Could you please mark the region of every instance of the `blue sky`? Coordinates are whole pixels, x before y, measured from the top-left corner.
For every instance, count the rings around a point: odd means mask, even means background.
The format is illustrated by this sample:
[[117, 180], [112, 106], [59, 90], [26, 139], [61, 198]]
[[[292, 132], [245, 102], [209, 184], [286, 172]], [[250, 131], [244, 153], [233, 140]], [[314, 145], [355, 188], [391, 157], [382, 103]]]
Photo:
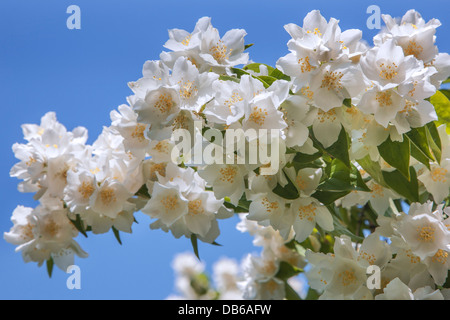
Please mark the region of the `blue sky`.
[[[362, 28], [364, 38], [370, 43], [376, 31], [366, 29], [367, 7], [373, 4], [380, 6], [381, 12], [400, 17], [409, 9], [413, 8], [421, 12], [425, 19], [439, 18], [443, 25], [437, 31], [437, 44], [441, 52], [450, 52], [450, 23], [448, 0], [408, 1], [322, 1], [276, 0], [181, 1], [115, 0], [106, 1], [78, 0], [1, 0], [0, 5], [0, 86], [1, 108], [4, 114], [1, 129], [0, 152], [0, 174], [2, 211], [0, 215], [0, 233], [8, 231], [11, 226], [10, 217], [16, 205], [37, 206], [31, 195], [17, 192], [17, 180], [9, 177], [9, 170], [16, 161], [11, 149], [13, 143], [22, 141], [21, 123], [39, 123], [42, 115], [49, 111], [55, 111], [59, 120], [70, 130], [77, 126], [85, 126], [89, 131], [89, 142], [93, 142], [104, 126], [110, 123], [109, 112], [126, 101], [131, 92], [127, 86], [127, 82], [139, 79], [144, 61], [157, 59], [167, 38], [167, 30], [173, 28], [192, 30], [198, 17], [211, 16], [213, 25], [223, 34], [231, 28], [244, 28], [247, 32], [246, 43], [256, 43], [249, 51], [253, 61], [274, 65], [277, 59], [287, 53], [286, 44], [290, 37], [282, 27], [288, 23], [302, 24], [303, 17], [311, 10], [319, 9], [326, 18], [334, 17], [340, 20], [341, 29]], [[0, 239], [0, 299], [163, 299], [173, 292], [173, 272], [170, 266], [174, 254], [192, 249], [188, 239], [175, 240], [171, 235], [149, 229], [150, 218], [138, 213], [132, 235], [122, 235], [123, 246], [118, 245], [112, 233], [98, 236], [91, 235], [85, 240], [81, 234], [77, 240], [90, 255], [88, 259], [76, 259], [82, 273], [82, 290], [70, 290], [66, 288], [67, 273], [55, 269], [53, 279], [48, 278], [45, 268], [38, 268], [34, 263], [24, 264], [20, 255], [15, 253], [13, 246]], [[217, 240], [223, 247], [200, 244], [200, 254], [209, 267], [221, 256], [233, 257], [239, 260], [248, 252], [260, 250], [252, 247], [251, 238], [235, 230], [236, 218], [221, 222], [222, 235]], [[66, 26], [67, 7], [74, 4], [81, 8], [81, 30], [68, 30]]]

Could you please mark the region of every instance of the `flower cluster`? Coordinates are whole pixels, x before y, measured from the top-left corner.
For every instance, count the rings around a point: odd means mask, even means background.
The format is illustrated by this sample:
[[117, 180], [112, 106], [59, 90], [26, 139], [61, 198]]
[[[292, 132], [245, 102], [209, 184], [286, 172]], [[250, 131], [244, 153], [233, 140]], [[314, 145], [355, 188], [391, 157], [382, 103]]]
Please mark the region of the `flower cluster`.
[[[237, 277], [234, 271], [224, 276], [224, 269], [237, 267], [218, 266], [218, 286], [231, 298], [238, 292], [245, 299], [293, 298], [298, 296], [289, 284], [293, 276], [306, 271], [312, 296], [349, 299], [410, 297], [414, 298], [443, 297], [447, 283], [450, 236], [447, 205], [450, 192], [450, 143], [443, 115], [450, 106], [450, 91], [440, 88], [450, 74], [450, 56], [437, 50], [435, 33], [441, 22], [435, 19], [426, 22], [414, 9], [398, 20], [383, 14], [386, 27], [374, 39], [374, 47], [362, 40], [362, 31], [354, 29], [342, 31], [336, 19], [327, 20], [316, 10], [307, 14], [302, 25], [289, 24], [284, 27], [291, 37], [287, 45], [290, 53], [278, 59], [275, 67], [251, 61], [244, 40], [246, 31], [234, 28], [221, 36], [208, 17], [200, 18], [192, 32], [172, 29], [159, 59], [145, 62], [140, 80], [128, 83], [133, 94], [110, 115], [111, 121], [92, 145], [87, 145], [87, 129], [77, 128], [70, 132], [58, 122], [54, 113], [45, 114], [40, 125], [23, 125], [25, 143], [13, 145], [13, 152], [20, 161], [11, 170], [11, 176], [20, 178], [19, 191], [36, 193], [34, 198], [40, 202], [36, 209], [17, 207], [12, 216], [13, 227], [4, 237], [23, 254], [24, 260], [58, 265], [62, 269], [73, 263], [74, 255], [87, 256], [74, 239], [79, 234], [113, 232], [120, 241], [119, 232], [131, 233], [136, 211], [140, 211], [154, 220], [150, 227], [191, 239], [195, 251], [199, 240], [215, 245], [220, 232], [218, 220], [242, 213], [239, 228], [254, 235], [256, 244], [263, 247], [261, 256], [247, 256], [237, 287], [226, 279]], [[214, 298], [217, 293], [204, 286], [203, 265], [192, 261], [185, 266], [175, 263], [183, 296], [191, 298]], [[367, 287], [367, 266], [379, 266], [383, 275], [382, 288], [375, 291]], [[193, 292], [183, 292], [186, 282], [199, 284]]]
[[[233, 259], [223, 257], [213, 265], [212, 283], [205, 270], [205, 264], [199, 261], [193, 253], [178, 254], [174, 259], [173, 268], [175, 272], [175, 287], [180, 296], [171, 295], [167, 299], [211, 300], [217, 299], [226, 300], [238, 300], [242, 299], [251, 300], [261, 299], [266, 300], [285, 298], [286, 287], [291, 288], [296, 295], [301, 295], [305, 285], [298, 277], [294, 277], [306, 264], [305, 258], [289, 245], [286, 245], [285, 241], [281, 235], [271, 227], [264, 227], [245, 218], [244, 214], [240, 214], [240, 221], [237, 225], [237, 230], [248, 233], [254, 237], [253, 245], [263, 248], [260, 255], [249, 254], [243, 258], [240, 264]], [[289, 270], [294, 272], [287, 274], [286, 266], [290, 266]]]

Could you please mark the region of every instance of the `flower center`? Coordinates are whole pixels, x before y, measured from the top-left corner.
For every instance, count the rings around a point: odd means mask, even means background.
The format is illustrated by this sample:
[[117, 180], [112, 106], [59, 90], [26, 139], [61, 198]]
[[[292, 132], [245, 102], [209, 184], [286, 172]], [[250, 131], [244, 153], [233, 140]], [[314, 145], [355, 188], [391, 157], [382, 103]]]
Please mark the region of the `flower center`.
[[228, 53], [227, 46], [222, 42], [224, 41], [220, 40], [216, 43], [216, 45], [210, 48], [210, 52], [213, 57], [217, 62], [221, 63], [225, 60], [228, 59], [232, 51], [232, 49], [228, 50], [230, 51]]
[[188, 118], [183, 114], [181, 113], [175, 117], [172, 125], [173, 131], [177, 130], [178, 129], [188, 129]]
[[146, 140], [144, 134], [144, 133], [146, 126], [142, 124], [137, 124], [134, 129], [134, 130], [131, 135], [132, 137], [142, 142]]
[[56, 236], [59, 230], [59, 226], [58, 225], [53, 219], [49, 219], [45, 224], [44, 228], [44, 232], [49, 235], [49, 236], [54, 237]]
[[433, 169], [432, 169], [430, 173], [431, 173], [431, 179], [435, 182], [439, 182], [444, 183], [447, 181], [446, 176], [448, 170], [443, 168], [438, 167]]
[[188, 206], [189, 214], [194, 215], [202, 214], [204, 213], [204, 209], [202, 205], [202, 200], [200, 199], [196, 199], [198, 200], [189, 201]]
[[161, 164], [155, 164], [151, 166], [150, 171], [150, 180], [153, 181], [157, 181], [158, 178], [157, 177], [156, 173], [160, 174], [161, 176], [165, 177], [166, 173], [166, 167], [164, 163], [159, 163]]
[[412, 55], [417, 58], [423, 51], [423, 47], [420, 45], [414, 40], [410, 40], [407, 45], [405, 49], [404, 47], [404, 52], [405, 56]]
[[161, 203], [164, 207], [166, 211], [166, 213], [173, 210], [177, 207], [178, 203], [178, 197], [174, 195], [169, 195], [160, 200]]
[[181, 97], [185, 100], [189, 99], [192, 97], [197, 95], [198, 91], [198, 89], [194, 81], [189, 81], [189, 80], [180, 84], [180, 88], [179, 92]]
[[311, 222], [314, 221], [314, 218], [316, 214], [316, 208], [312, 205], [314, 204], [310, 204], [306, 206], [300, 206], [298, 210], [298, 216], [301, 220], [305, 219]]
[[322, 80], [322, 83], [320, 88], [326, 88], [329, 90], [333, 90], [342, 89], [341, 80], [344, 74], [340, 72], [337, 72], [327, 71], [324, 76]]
[[114, 189], [109, 187], [105, 187], [107, 188], [103, 188], [100, 192], [100, 198], [102, 202], [106, 205], [108, 205], [116, 201], [117, 199], [115, 195]]
[[256, 106], [252, 108], [254, 109], [253, 110], [249, 117], [249, 121], [251, 121], [260, 126], [264, 125], [265, 119], [268, 114], [269, 113], [265, 110]]
[[418, 239], [423, 242], [429, 242], [434, 241], [435, 236], [434, 236], [436, 228], [432, 226], [422, 226], [424, 227], [419, 227], [415, 230], [418, 232]]
[[322, 110], [318, 110], [317, 119], [318, 119], [320, 123], [324, 123], [325, 121], [329, 121], [334, 122], [337, 118], [335, 109], [332, 109], [327, 112], [325, 112]]
[[229, 100], [225, 100], [224, 103], [225, 106], [228, 107], [228, 108], [231, 114], [231, 106], [238, 102], [243, 101], [243, 99], [239, 94], [238, 92], [233, 92]]
[[237, 173], [237, 169], [234, 167], [228, 166], [224, 168], [221, 168], [219, 171], [221, 175], [221, 176], [220, 180], [223, 182], [234, 183], [235, 177]]
[[372, 192], [371, 191], [373, 199], [374, 198], [379, 197], [383, 197], [384, 195], [383, 189], [380, 185], [376, 184], [373, 184], [371, 188]]
[[303, 73], [307, 72], [311, 72], [312, 70], [316, 68], [316, 67], [311, 65], [309, 60], [310, 60], [309, 56], [304, 57], [306, 58], [302, 58], [298, 59], [298, 63], [300, 66], [301, 72]]
[[266, 197], [265, 196], [262, 200], [262, 203], [264, 207], [265, 207], [267, 212], [270, 213], [273, 211], [278, 209], [279, 207], [279, 203], [275, 201], [276, 202], [270, 202], [268, 198]]
[[392, 106], [393, 103], [392, 98], [392, 93], [389, 91], [385, 91], [387, 92], [380, 92], [376, 94], [376, 100], [381, 108], [382, 107]]
[[88, 181], [83, 181], [81, 185], [80, 187], [79, 185], [78, 191], [82, 196], [84, 199], [88, 199], [93, 193], [95, 189], [92, 183], [86, 182]]
[[432, 262], [437, 262], [442, 264], [446, 264], [448, 256], [448, 252], [444, 251], [441, 249], [440, 248], [432, 258]]
[[173, 102], [171, 95], [167, 94], [161, 94], [158, 99], [154, 106], [159, 110], [162, 114], [170, 112], [170, 111], [172, 108], [174, 103]]
[[398, 75], [398, 66], [394, 63], [393, 62], [389, 64], [382, 63], [379, 65], [380, 69], [380, 73], [379, 76], [384, 79], [387, 80], [391, 80], [396, 76]]
[[342, 285], [345, 287], [353, 284], [356, 282], [356, 278], [355, 273], [353, 270], [346, 270], [342, 272], [338, 274], [338, 276], [341, 281]]
[[188, 46], [190, 42], [192, 36], [190, 33], [189, 35], [185, 37], [186, 38], [181, 41], [181, 42], [184, 46]]

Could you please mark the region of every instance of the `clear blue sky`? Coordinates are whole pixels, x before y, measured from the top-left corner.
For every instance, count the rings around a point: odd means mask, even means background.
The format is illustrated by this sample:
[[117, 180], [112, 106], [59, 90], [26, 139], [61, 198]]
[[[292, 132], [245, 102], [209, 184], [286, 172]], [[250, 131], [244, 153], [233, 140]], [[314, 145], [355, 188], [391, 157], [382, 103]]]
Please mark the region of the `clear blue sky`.
[[[0, 215], [0, 232], [8, 231], [11, 226], [10, 215], [18, 204], [33, 207], [37, 205], [30, 194], [20, 194], [17, 190], [17, 180], [9, 177], [9, 170], [16, 161], [11, 150], [12, 143], [22, 141], [20, 125], [24, 123], [38, 123], [46, 111], [55, 111], [60, 121], [69, 129], [79, 126], [88, 127], [91, 143], [106, 125], [110, 125], [109, 112], [122, 103], [131, 92], [126, 82], [139, 79], [144, 61], [157, 59], [168, 36], [167, 30], [173, 28], [192, 30], [198, 18], [210, 15], [213, 24], [223, 34], [231, 28], [244, 28], [247, 32], [247, 43], [256, 43], [249, 51], [254, 61], [274, 64], [277, 58], [286, 54], [289, 37], [282, 25], [292, 22], [301, 25], [303, 18], [310, 10], [319, 9], [326, 18], [334, 17], [340, 20], [341, 29], [362, 28], [364, 38], [370, 42], [375, 32], [366, 28], [366, 8], [372, 4], [379, 5], [383, 13], [401, 17], [408, 9], [413, 8], [421, 12], [425, 19], [439, 18], [443, 24], [437, 31], [439, 50], [450, 53], [450, 18], [448, 14], [450, 7], [448, 0], [408, 1], [389, 0], [351, 1], [250, 0], [206, 1], [93, 0], [0, 0], [0, 97], [3, 116], [0, 145], [0, 174], [2, 211]], [[170, 266], [174, 254], [192, 249], [188, 239], [175, 240], [171, 235], [149, 229], [150, 219], [138, 212], [137, 217], [138, 222], [132, 235], [123, 235], [123, 246], [118, 245], [112, 234], [92, 236], [85, 240], [81, 234], [77, 240], [90, 255], [89, 259], [76, 259], [82, 271], [82, 289], [71, 291], [66, 288], [67, 274], [55, 269], [53, 279], [48, 279], [45, 268], [38, 268], [35, 263], [24, 264], [20, 255], [15, 253], [13, 246], [0, 239], [0, 299], [163, 299], [173, 292], [173, 272]], [[209, 267], [221, 256], [229, 256], [240, 260], [246, 252], [258, 250], [252, 247], [250, 238], [234, 230], [236, 218], [221, 223], [222, 235], [216, 240], [224, 246], [200, 245], [200, 254]], [[66, 29], [67, 6], [77, 4], [81, 9], [81, 30]]]

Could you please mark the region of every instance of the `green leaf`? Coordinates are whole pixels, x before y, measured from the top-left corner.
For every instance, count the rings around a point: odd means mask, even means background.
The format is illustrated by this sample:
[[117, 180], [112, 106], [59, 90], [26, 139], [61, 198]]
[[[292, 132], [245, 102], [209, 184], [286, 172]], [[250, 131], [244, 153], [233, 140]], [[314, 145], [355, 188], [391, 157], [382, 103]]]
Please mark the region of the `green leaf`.
[[363, 158], [357, 160], [358, 163], [371, 177], [373, 179], [380, 185], [386, 187], [388, 187], [384, 181], [382, 173], [381, 167], [378, 162], [376, 162], [372, 161], [369, 155], [368, 155]]
[[54, 261], [52, 257], [46, 261], [47, 272], [50, 279], [52, 276], [54, 265]]
[[389, 136], [384, 143], [378, 146], [378, 149], [382, 157], [388, 164], [397, 169], [409, 180], [410, 178], [409, 171], [410, 153], [410, 140], [404, 138], [402, 142], [392, 141]]
[[303, 272], [303, 270], [284, 261], [281, 261], [279, 265], [279, 269], [275, 277], [282, 280], [286, 280], [297, 275], [302, 272]]
[[240, 82], [240, 79], [232, 76], [222, 75], [220, 75], [219, 78], [219, 80], [228, 81], [232, 81], [238, 83]]
[[86, 238], [88, 237], [84, 225], [83, 221], [81, 220], [81, 216], [78, 214], [76, 214], [76, 220], [69, 219], [79, 232], [83, 234]]
[[113, 225], [112, 230], [114, 235], [119, 244], [122, 245], [122, 242], [120, 236], [119, 230], [117, 230]]
[[354, 190], [369, 192], [371, 192], [371, 189], [367, 186], [362, 177], [361, 174], [357, 168], [352, 164], [351, 165], [351, 169], [352, 169], [350, 173], [351, 182], [354, 187]]
[[200, 260], [201, 260], [199, 254], [198, 246], [198, 242], [197, 235], [192, 233], [190, 238], [194, 253], [195, 253], [196, 257]]
[[253, 46], [255, 44], [253, 43], [249, 44], [247, 44], [244, 46], [244, 50], [246, 50]]
[[275, 78], [277, 79], [289, 81], [291, 80], [290, 76], [286, 75], [278, 69], [273, 69], [273, 71], [268, 73], [270, 76]]
[[441, 89], [440, 92], [443, 93], [450, 101], [450, 90], [448, 89]]
[[294, 239], [293, 239], [287, 243], [285, 243], [285, 246], [290, 249], [295, 251], [299, 254], [304, 257], [305, 255], [306, 250], [304, 246], [301, 246], [303, 245], [299, 243]]
[[230, 204], [230, 199], [229, 197], [225, 197], [224, 206], [228, 208], [229, 209], [233, 209], [235, 213], [248, 213], [249, 211], [249, 207], [251, 203], [251, 201], [247, 200], [245, 194], [246, 193], [244, 193], [239, 201], [237, 206], [236, 206], [231, 203]]
[[423, 164], [430, 170], [430, 160], [415, 144], [411, 142], [410, 147], [411, 145], [411, 156]]
[[331, 235], [339, 237], [342, 235], [346, 235], [351, 238], [352, 241], [361, 243], [365, 239], [352, 233], [344, 223], [337, 216], [338, 213], [335, 211], [333, 207], [329, 206], [327, 206], [328, 209], [332, 215], [333, 218], [334, 230], [329, 232]]
[[318, 200], [320, 202], [325, 205], [329, 205], [335, 203], [333, 202], [345, 196], [351, 192], [349, 191], [338, 192], [322, 191], [319, 190], [310, 196]]
[[267, 76], [261, 75], [263, 76], [258, 76], [258, 79], [261, 80], [262, 80], [270, 86], [271, 85], [276, 81], [279, 80], [271, 76]]
[[150, 198], [150, 194], [146, 184], [143, 184], [140, 189], [136, 192], [136, 196], [138, 196], [146, 198]]
[[248, 72], [242, 69], [238, 68], [232, 68], [230, 69], [232, 73], [236, 74], [238, 78], [241, 78], [242, 75], [251, 75]]
[[348, 153], [349, 148], [348, 135], [346, 131], [343, 126], [336, 142], [328, 148], [324, 148], [322, 144], [316, 139], [312, 130], [310, 131], [310, 135], [316, 148], [328, 154], [334, 158], [341, 160], [349, 169], [351, 167], [350, 162], [349, 151]]
[[264, 80], [257, 76], [255, 76], [242, 69], [236, 68], [231, 68], [231, 72], [236, 74], [239, 79], [240, 79], [242, 75], [248, 75], [258, 80], [263, 84], [265, 88], [268, 88], [270, 85], [264, 81]]
[[352, 108], [352, 102], [351, 98], [347, 98], [349, 99], [344, 99], [343, 101], [343, 105], [349, 108]]
[[434, 106], [438, 117], [438, 122], [443, 123], [450, 124], [450, 103], [449, 99], [445, 94], [440, 91], [437, 91], [430, 99], [431, 104]]
[[210, 283], [209, 279], [207, 275], [203, 273], [201, 273], [196, 275], [191, 279], [190, 284], [191, 287], [195, 292], [198, 296], [202, 296], [208, 293], [208, 292], [210, 288]]
[[318, 159], [322, 156], [322, 152], [318, 152], [312, 155], [305, 154], [298, 152], [297, 152], [292, 162], [294, 163], [305, 164], [310, 163]]
[[299, 198], [299, 194], [298, 190], [294, 184], [288, 176], [283, 172], [288, 182], [283, 188], [279, 183], [278, 183], [276, 187], [272, 190], [272, 192], [285, 199], [292, 200]]
[[450, 83], [450, 77], [448, 78], [441, 83], [444, 84]]
[[438, 131], [434, 122], [431, 122], [426, 125], [426, 132], [428, 143], [434, 155], [437, 162], [440, 163], [441, 159], [442, 151], [442, 147], [440, 137]]
[[266, 67], [267, 67], [269, 75], [273, 72], [274, 68], [266, 64], [260, 63], [252, 63], [243, 67], [243, 70], [249, 70], [253, 71], [257, 73], [260, 73], [260, 66], [262, 65]]
[[409, 167], [410, 176], [410, 180], [406, 179], [404, 175], [397, 170], [391, 172], [383, 171], [383, 178], [387, 185], [393, 190], [407, 199], [412, 202], [419, 202], [419, 189], [416, 171], [413, 167]]
[[309, 288], [307, 295], [305, 299], [306, 300], [318, 300], [320, 296], [320, 294], [315, 290], [311, 288]]
[[286, 300], [302, 300], [296, 291], [286, 282], [285, 283], [285, 296]]
[[350, 170], [343, 162], [338, 159], [334, 159], [329, 166], [329, 177], [322, 183], [317, 187], [318, 190], [323, 191], [332, 191], [334, 192], [351, 191], [355, 190], [360, 191], [370, 192], [371, 190], [367, 187], [362, 178], [357, 168], [352, 165]]
[[[420, 128], [414, 128], [406, 134], [408, 137], [411, 143], [411, 156], [413, 152], [413, 145], [430, 160], [435, 161], [435, 159], [428, 143], [427, 134], [427, 130], [424, 126]], [[416, 159], [420, 161], [421, 160], [416, 158]]]

